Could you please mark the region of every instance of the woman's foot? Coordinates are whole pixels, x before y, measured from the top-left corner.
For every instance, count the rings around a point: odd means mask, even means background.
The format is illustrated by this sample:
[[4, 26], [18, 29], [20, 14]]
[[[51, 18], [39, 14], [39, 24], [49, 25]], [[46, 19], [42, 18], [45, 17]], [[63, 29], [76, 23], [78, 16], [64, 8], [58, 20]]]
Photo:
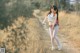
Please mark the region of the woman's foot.
[[52, 47], [49, 48], [52, 50], [56, 49], [52, 46]]
[[61, 50], [62, 49], [62, 45], [60, 45], [59, 47], [58, 45], [58, 50]]

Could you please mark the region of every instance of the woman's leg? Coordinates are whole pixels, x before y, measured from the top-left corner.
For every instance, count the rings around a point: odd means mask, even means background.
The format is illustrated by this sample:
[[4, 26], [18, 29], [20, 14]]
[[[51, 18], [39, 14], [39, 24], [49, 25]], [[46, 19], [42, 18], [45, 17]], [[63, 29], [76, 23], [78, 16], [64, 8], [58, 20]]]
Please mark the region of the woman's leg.
[[49, 29], [49, 31], [51, 40], [51, 44], [53, 48], [54, 47], [53, 42], [54, 41], [53, 38], [53, 30], [50, 26]]
[[55, 26], [54, 31], [53, 29], [53, 34], [54, 38], [56, 41], [58, 45], [58, 49], [60, 50], [61, 49], [61, 45], [59, 41], [59, 39], [57, 35], [59, 27], [60, 26]]

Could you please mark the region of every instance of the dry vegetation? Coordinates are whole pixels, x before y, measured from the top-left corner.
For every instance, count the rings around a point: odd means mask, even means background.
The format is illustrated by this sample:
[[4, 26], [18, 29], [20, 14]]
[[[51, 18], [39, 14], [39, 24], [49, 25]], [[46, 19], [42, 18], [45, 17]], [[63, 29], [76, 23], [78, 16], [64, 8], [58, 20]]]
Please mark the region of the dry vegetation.
[[[24, 50], [23, 49], [23, 48], [26, 49], [25, 46], [26, 42], [25, 39], [27, 39], [26, 36], [27, 31], [25, 30], [27, 30], [26, 21], [24, 20], [27, 20], [23, 17], [18, 17], [15, 21], [14, 19], [14, 23], [11, 24], [13, 25], [6, 27], [8, 28], [6, 28], [2, 30], [0, 30], [1, 34], [0, 32], [0, 39], [1, 37], [0, 42], [0, 47], [5, 47], [6, 49], [6, 53], [16, 53], [20, 52], [20, 49]], [[25, 42], [24, 43], [24, 41], [25, 41]], [[21, 44], [22, 43], [24, 44]]]
[[[59, 34], [58, 34], [62, 44], [63, 44], [63, 49], [60, 51], [56, 50], [58, 49], [52, 51], [49, 49], [51, 45], [50, 42], [50, 38], [48, 33], [44, 30], [43, 26], [39, 20], [38, 18], [32, 18], [26, 19], [26, 18], [22, 16], [23, 17], [19, 17], [15, 20], [14, 21], [11, 26], [9, 26], [6, 28], [2, 30], [0, 30], [0, 47], [5, 47], [6, 49], [6, 53], [79, 53], [78, 50], [79, 52], [78, 48], [80, 48], [80, 42], [79, 44], [80, 40], [80, 36], [79, 38], [80, 32], [79, 34], [80, 29], [79, 24], [80, 26], [79, 22], [80, 24], [79, 19], [80, 19], [79, 16], [78, 16], [74, 13], [72, 13], [68, 14], [63, 11], [64, 12], [60, 12], [59, 15], [60, 27]], [[44, 18], [44, 14], [45, 16], [48, 11], [41, 11], [41, 13], [37, 15], [41, 16], [42, 20]]]
[[[60, 27], [59, 34], [60, 32], [61, 36], [65, 36], [63, 37], [72, 43], [71, 44], [75, 45], [74, 46], [74, 47], [79, 48], [80, 48], [80, 23], [79, 19], [80, 21], [80, 16], [75, 13], [76, 12], [67, 13], [64, 11], [60, 11], [59, 14], [59, 23]], [[40, 15], [39, 13], [40, 16], [43, 15], [43, 18], [42, 19], [47, 15], [48, 11], [43, 11], [43, 13], [42, 11]]]
[[[78, 53], [78, 52], [74, 52], [75, 50], [76, 48], [77, 50], [78, 51], [77, 47], [78, 48], [80, 48], [80, 29], [79, 25], [80, 27], [80, 23], [79, 19], [80, 20], [79, 16], [75, 14], [75, 12], [70, 13], [66, 13], [63, 11], [60, 12], [59, 14], [60, 28], [58, 36], [59, 34], [59, 38], [60, 38], [64, 48], [62, 49], [64, 50], [60, 51], [56, 50], [52, 51], [48, 48], [51, 46], [50, 43], [50, 38], [48, 33], [44, 30], [44, 26], [41, 23], [38, 18], [39, 17], [42, 19], [45, 17], [48, 12], [48, 11], [43, 11], [45, 10], [49, 9], [49, 8], [52, 2], [53, 3], [59, 2], [59, 0], [54, 0], [56, 1], [50, 0], [52, 1], [47, 0], [49, 1], [45, 0], [44, 1], [42, 0], [1, 0], [0, 3], [0, 47], [5, 47], [6, 49], [6, 53], [70, 53], [70, 52], [74, 53]], [[63, 0], [60, 1], [62, 2], [58, 3], [57, 4], [64, 7], [61, 8], [63, 9], [61, 10], [65, 9], [64, 6], [67, 10], [68, 5], [67, 7], [68, 2], [66, 5], [66, 2]], [[36, 13], [34, 13], [33, 12], [34, 8], [35, 9], [39, 9], [44, 10], [40, 12], [41, 11], [36, 11]], [[73, 47], [75, 48], [74, 50], [67, 50], [67, 48], [71, 48], [70, 49]], [[38, 17], [35, 17], [33, 16], [34, 15], [38, 15]], [[79, 9], [77, 9], [78, 7], [76, 4], [77, 8], [76, 7], [77, 12]], [[32, 13], [34, 14], [32, 15], [32, 14]], [[69, 46], [70, 45], [72, 46]]]
[[71, 42], [75, 47], [80, 48], [80, 20], [79, 22], [80, 18], [79, 15], [78, 16], [75, 12], [69, 13], [65, 13], [64, 11], [59, 13], [60, 25], [60, 33], [66, 36], [65, 38], [68, 38], [68, 41], [72, 41]]
[[44, 47], [45, 42], [44, 39], [49, 39], [47, 37], [45, 38], [46, 37], [42, 35], [47, 35], [47, 34], [44, 30], [43, 32], [44, 29], [40, 27], [42, 26], [38, 20], [39, 19], [33, 18], [26, 19], [25, 17], [17, 17], [19, 18], [15, 20], [13, 24], [12, 22], [12, 26], [8, 26], [8, 27], [2, 30], [0, 30], [0, 39], [1, 37], [0, 42], [0, 47], [5, 47], [6, 49], [6, 53], [45, 53], [45, 48], [44, 50], [45, 46]]

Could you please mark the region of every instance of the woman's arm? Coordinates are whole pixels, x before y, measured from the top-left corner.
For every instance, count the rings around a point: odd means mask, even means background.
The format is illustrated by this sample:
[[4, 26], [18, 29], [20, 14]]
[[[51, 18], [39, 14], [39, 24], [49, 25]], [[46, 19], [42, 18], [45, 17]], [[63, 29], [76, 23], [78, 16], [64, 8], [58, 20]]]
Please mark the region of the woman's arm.
[[47, 19], [47, 17], [46, 15], [42, 23], [44, 24]]

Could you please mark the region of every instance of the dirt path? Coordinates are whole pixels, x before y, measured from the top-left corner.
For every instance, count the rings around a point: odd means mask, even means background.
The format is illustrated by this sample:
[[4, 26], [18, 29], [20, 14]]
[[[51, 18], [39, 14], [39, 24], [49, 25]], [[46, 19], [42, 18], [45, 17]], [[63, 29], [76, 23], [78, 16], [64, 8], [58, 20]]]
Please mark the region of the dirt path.
[[[79, 48], [75, 48], [74, 45], [71, 43], [71, 41], [70, 41], [66, 37], [66, 36], [60, 33], [58, 34], [60, 39], [60, 40], [63, 46], [62, 50], [60, 51], [57, 50], [57, 49], [53, 50], [52, 52], [49, 48], [50, 47], [50, 38], [48, 33], [48, 30], [47, 27], [45, 25], [43, 27], [47, 33], [48, 35], [44, 35], [44, 40], [43, 40], [45, 43], [44, 45], [45, 45], [45, 49], [44, 50], [45, 50], [45, 53], [80, 53], [80, 51], [79, 51], [80, 49]], [[42, 24], [42, 21], [44, 16], [42, 15], [42, 16], [37, 15], [40, 11], [39, 10], [34, 10], [35, 13], [34, 14], [36, 16], [36, 18], [38, 18], [39, 21], [40, 21], [40, 24]], [[46, 38], [45, 38], [46, 37]], [[46, 45], [45, 44], [46, 44]]]

